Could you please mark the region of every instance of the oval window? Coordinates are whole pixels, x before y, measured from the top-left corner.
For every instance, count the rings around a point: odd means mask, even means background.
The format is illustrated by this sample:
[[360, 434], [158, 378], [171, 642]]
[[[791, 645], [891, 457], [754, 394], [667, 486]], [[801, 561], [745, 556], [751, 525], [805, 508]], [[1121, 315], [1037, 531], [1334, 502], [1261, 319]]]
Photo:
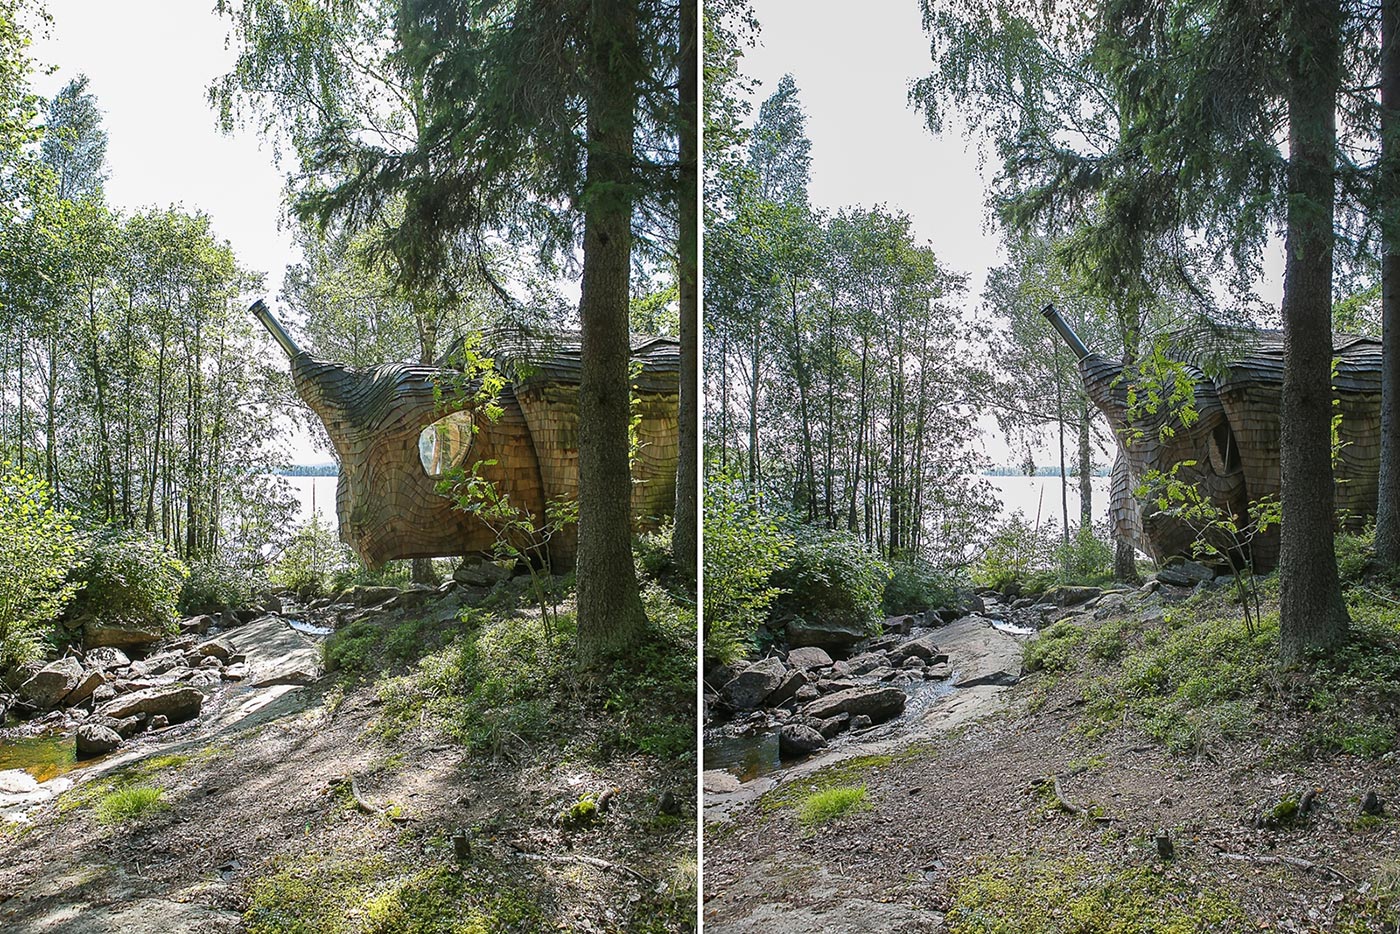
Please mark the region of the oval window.
[[418, 444], [420, 460], [425, 471], [431, 478], [442, 478], [453, 469], [462, 466], [471, 445], [473, 433], [473, 416], [467, 412], [460, 411], [451, 413], [426, 427], [420, 433]]

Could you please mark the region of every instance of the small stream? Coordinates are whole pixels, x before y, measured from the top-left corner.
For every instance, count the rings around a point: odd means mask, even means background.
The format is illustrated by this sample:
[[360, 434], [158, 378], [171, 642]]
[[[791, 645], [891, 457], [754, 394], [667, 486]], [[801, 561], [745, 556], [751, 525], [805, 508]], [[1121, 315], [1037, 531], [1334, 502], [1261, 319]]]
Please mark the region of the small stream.
[[[779, 754], [778, 728], [760, 729], [737, 733], [731, 729], [735, 722], [705, 730], [704, 736], [703, 765], [705, 770], [726, 770], [744, 783], [776, 771], [801, 759], [782, 761]], [[912, 682], [901, 685], [908, 696], [903, 714], [863, 732], [862, 736], [887, 736], [919, 720], [940, 699], [954, 692], [959, 673], [955, 671], [945, 680]], [[832, 744], [843, 743], [850, 734], [844, 733], [832, 740]]]
[[[26, 735], [19, 726], [22, 722], [11, 718], [4, 723], [0, 735], [0, 771], [22, 769], [38, 781], [45, 782], [80, 768], [85, 768], [103, 760], [103, 756], [81, 759], [77, 757], [75, 737], [72, 731], [52, 730]], [[284, 618], [289, 627], [302, 634], [321, 641], [334, 631], [332, 627], [323, 627], [298, 619]], [[252, 688], [252, 679], [242, 683], [225, 683], [222, 693], [238, 693]], [[776, 735], [773, 745], [776, 751]]]
[[30, 736], [0, 738], [0, 771], [22, 769], [41, 783], [98, 761], [98, 757], [78, 761], [74, 736], [70, 733], [54, 732], [45, 732]]

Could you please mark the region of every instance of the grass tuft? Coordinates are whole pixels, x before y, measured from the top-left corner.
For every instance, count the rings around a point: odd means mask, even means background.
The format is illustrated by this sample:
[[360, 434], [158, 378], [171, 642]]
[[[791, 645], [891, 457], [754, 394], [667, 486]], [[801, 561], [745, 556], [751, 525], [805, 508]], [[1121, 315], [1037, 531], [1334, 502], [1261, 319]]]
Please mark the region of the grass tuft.
[[108, 826], [120, 826], [136, 822], [149, 815], [168, 808], [168, 804], [162, 801], [162, 790], [151, 786], [133, 786], [109, 792], [98, 801], [95, 811], [98, 822]]
[[845, 815], [864, 810], [869, 810], [871, 806], [867, 800], [867, 792], [865, 786], [833, 788], [809, 794], [801, 804], [798, 813], [799, 822], [805, 827], [813, 828], [831, 823]]

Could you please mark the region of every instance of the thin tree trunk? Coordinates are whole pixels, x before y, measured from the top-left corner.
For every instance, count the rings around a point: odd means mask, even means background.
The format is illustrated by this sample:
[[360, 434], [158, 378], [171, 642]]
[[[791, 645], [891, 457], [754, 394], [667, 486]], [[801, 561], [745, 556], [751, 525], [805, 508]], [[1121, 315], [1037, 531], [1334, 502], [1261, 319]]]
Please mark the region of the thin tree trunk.
[[629, 285], [631, 268], [633, 139], [640, 53], [637, 32], [637, 0], [593, 0], [590, 6], [588, 62], [591, 81], [587, 120], [588, 143], [583, 271], [580, 306], [583, 360], [579, 394], [579, 449], [580, 479], [577, 572], [578, 641], [581, 660], [587, 664], [627, 651], [641, 640], [647, 622], [639, 594], [631, 548], [629, 443], [630, 389]]
[[1299, 661], [1310, 651], [1327, 649], [1345, 640], [1350, 620], [1341, 594], [1334, 549], [1334, 485], [1331, 460], [1331, 314], [1335, 197], [1336, 98], [1340, 81], [1339, 0], [1288, 0], [1284, 12], [1289, 21], [1288, 82], [1289, 150], [1286, 252], [1282, 314], [1284, 330], [1284, 372], [1280, 411], [1281, 501], [1284, 519], [1280, 537], [1280, 654], [1285, 661]]
[[695, 3], [680, 3], [679, 146], [680, 189], [678, 219], [680, 377], [678, 424], [678, 461], [672, 551], [676, 565], [692, 581], [697, 573], [699, 545], [698, 476], [699, 446], [699, 400], [697, 392], [699, 369], [698, 274], [699, 253], [698, 160], [699, 88], [697, 59], [698, 45], [698, 12]]
[[1082, 532], [1087, 532], [1093, 528], [1093, 491], [1092, 487], [1093, 473], [1090, 409], [1087, 400], [1082, 407], [1078, 436], [1078, 459], [1080, 502], [1080, 528]]
[[1400, 228], [1400, 128], [1400, 0], [1381, 0], [1381, 63], [1380, 86], [1381, 114], [1381, 210], [1383, 247], [1382, 268], [1382, 328], [1380, 472], [1375, 537], [1375, 555], [1380, 564], [1391, 568], [1400, 563]]

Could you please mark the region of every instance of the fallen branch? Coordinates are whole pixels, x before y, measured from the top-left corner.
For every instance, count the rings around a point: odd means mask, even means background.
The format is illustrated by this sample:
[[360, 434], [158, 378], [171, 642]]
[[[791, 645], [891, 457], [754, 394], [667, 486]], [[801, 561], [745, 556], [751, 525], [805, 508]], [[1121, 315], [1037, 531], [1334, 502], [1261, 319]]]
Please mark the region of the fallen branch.
[[594, 857], [570, 854], [541, 854], [528, 851], [511, 844], [510, 848], [519, 858], [555, 863], [575, 863], [590, 866], [605, 872], [615, 872], [632, 878], [637, 881], [649, 886], [653, 884], [650, 879], [627, 866]]
[[[1100, 823], [1109, 823], [1116, 819], [1110, 817], [1093, 814], [1088, 808], [1079, 806], [1067, 798], [1061, 788], [1058, 776], [1052, 775], [1035, 778], [1031, 784], [1033, 790], [1040, 791], [1049, 790], [1053, 799], [1053, 805], [1058, 809], [1077, 817], [1088, 818]], [[1081, 769], [1069, 774], [1077, 774]]]
[[1307, 873], [1318, 872], [1350, 885], [1357, 885], [1356, 881], [1342, 872], [1327, 865], [1296, 857], [1234, 853], [1222, 850], [1218, 852], [1223, 859], [1264, 864], [1285, 865]]

